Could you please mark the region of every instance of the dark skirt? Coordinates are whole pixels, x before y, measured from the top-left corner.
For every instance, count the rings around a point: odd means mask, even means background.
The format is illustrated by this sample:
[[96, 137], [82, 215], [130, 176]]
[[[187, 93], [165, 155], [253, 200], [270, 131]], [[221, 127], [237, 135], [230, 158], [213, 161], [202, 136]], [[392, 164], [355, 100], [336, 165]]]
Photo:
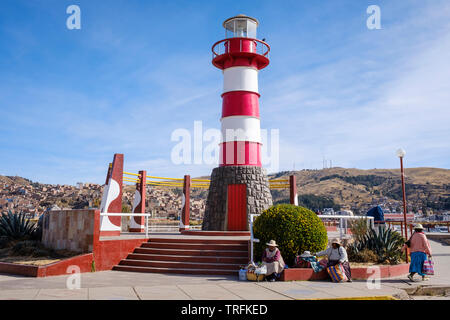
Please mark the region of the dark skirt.
[[[343, 267], [345, 274], [350, 281], [351, 277], [351, 271], [350, 266], [348, 261], [342, 263], [341, 264]], [[329, 260], [327, 264], [327, 268], [333, 266], [334, 266], [339, 263], [339, 260]]]

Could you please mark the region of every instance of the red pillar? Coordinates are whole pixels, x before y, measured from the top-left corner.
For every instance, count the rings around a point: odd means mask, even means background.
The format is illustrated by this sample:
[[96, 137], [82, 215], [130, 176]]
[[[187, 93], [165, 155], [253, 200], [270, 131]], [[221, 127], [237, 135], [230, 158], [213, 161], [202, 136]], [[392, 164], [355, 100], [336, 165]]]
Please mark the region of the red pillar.
[[190, 206], [190, 175], [185, 175], [184, 178], [183, 190], [184, 200], [184, 204], [182, 208], [182, 214], [180, 220], [180, 224], [179, 231], [188, 230], [189, 230], [189, 226]]
[[292, 204], [298, 206], [297, 186], [296, 183], [296, 177], [295, 175], [291, 175], [289, 178], [290, 188], [290, 204]]
[[[404, 222], [405, 226], [404, 231], [405, 240], [409, 239], [408, 238], [407, 221], [407, 215], [406, 196], [405, 187], [404, 174], [403, 161], [403, 157], [400, 157], [401, 173], [402, 190], [403, 198], [403, 206], [404, 218]], [[405, 261], [408, 263], [409, 258], [408, 257], [408, 250], [407, 248], [406, 253]]]
[[[146, 205], [146, 171], [139, 171], [139, 181], [136, 185], [135, 200], [136, 202], [134, 208], [133, 213], [139, 213], [144, 214], [146, 210], [145, 203]], [[130, 228], [130, 232], [145, 232], [145, 217], [135, 216], [131, 218], [132, 222]]]
[[406, 240], [408, 238], [407, 225], [407, 215], [406, 196], [405, 187], [404, 174], [403, 161], [403, 157], [400, 157], [401, 173], [402, 190], [403, 198], [403, 209], [404, 217], [405, 229], [404, 234]]

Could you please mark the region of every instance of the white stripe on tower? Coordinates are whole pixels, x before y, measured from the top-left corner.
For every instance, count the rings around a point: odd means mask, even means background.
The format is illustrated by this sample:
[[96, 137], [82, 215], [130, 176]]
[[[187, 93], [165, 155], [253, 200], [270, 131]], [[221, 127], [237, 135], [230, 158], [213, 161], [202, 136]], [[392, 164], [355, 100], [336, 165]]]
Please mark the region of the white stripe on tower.
[[234, 91], [246, 91], [258, 93], [258, 70], [252, 67], [240, 66], [235, 67], [231, 67], [224, 70], [223, 71], [224, 78], [223, 93]]
[[221, 119], [221, 123], [223, 142], [239, 141], [243, 141], [256, 142], [261, 143], [260, 124], [260, 119], [255, 117], [247, 116], [229, 116]]

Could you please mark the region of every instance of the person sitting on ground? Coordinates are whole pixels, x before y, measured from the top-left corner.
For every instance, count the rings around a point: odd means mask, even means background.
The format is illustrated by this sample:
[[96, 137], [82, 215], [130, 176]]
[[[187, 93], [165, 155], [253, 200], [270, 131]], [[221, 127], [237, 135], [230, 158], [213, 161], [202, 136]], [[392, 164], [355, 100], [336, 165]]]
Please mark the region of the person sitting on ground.
[[349, 282], [352, 282], [351, 275], [351, 271], [346, 250], [341, 244], [338, 238], [332, 240], [331, 247], [323, 251], [318, 252], [313, 255], [318, 256], [327, 256], [328, 259], [327, 264], [327, 268], [333, 266], [340, 263], [343, 267], [345, 274], [347, 277]]
[[414, 281], [413, 277], [417, 273], [422, 277], [422, 281], [426, 281], [428, 279], [423, 272], [423, 267], [424, 263], [427, 259], [427, 254], [430, 258], [432, 257], [431, 248], [426, 236], [423, 232], [423, 226], [420, 224], [416, 224], [414, 228], [414, 232], [407, 243], [406, 242], [402, 250], [406, 250], [409, 241], [409, 249], [411, 253], [411, 261], [409, 269], [410, 275], [409, 273], [408, 277], [410, 281]]
[[280, 251], [277, 247], [275, 240], [271, 240], [267, 245], [267, 247], [263, 253], [262, 260], [263, 264], [265, 264], [267, 268], [266, 279], [269, 281], [276, 281], [279, 277], [284, 268], [285, 264]]

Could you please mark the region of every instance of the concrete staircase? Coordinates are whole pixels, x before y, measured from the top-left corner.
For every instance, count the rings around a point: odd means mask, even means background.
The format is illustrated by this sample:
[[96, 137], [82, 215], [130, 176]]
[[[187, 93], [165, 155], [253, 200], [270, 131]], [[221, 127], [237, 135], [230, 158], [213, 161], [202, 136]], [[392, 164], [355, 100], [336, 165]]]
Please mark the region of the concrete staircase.
[[113, 267], [113, 270], [137, 272], [160, 273], [195, 274], [204, 275], [238, 275], [239, 266], [248, 264], [248, 240], [222, 239], [212, 239], [183, 237], [185, 238], [153, 238], [148, 241], [137, 248], [117, 265]]

